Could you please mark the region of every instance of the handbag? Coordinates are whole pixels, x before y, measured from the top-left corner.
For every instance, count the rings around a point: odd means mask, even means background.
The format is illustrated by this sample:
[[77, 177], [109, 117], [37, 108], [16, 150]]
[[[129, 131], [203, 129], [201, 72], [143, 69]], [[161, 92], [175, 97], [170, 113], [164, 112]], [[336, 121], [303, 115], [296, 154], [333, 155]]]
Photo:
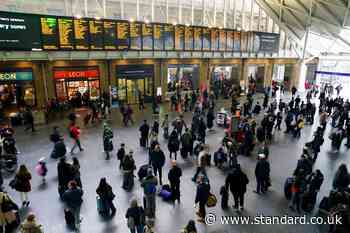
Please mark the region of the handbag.
[[215, 207], [217, 203], [217, 199], [215, 195], [211, 193], [210, 193], [206, 204], [208, 208], [209, 207]]

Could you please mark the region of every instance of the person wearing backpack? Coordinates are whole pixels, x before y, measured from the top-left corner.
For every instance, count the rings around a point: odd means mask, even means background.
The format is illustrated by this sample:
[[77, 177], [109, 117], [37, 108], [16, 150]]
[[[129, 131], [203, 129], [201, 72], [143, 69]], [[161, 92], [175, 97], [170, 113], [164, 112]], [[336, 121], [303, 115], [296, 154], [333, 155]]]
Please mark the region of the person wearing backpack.
[[21, 225], [20, 230], [21, 233], [43, 233], [42, 226], [36, 222], [36, 218], [34, 214], [32, 213], [30, 213], [27, 217], [23, 224]]
[[197, 213], [195, 214], [197, 214], [199, 218], [198, 221], [204, 223], [204, 219], [206, 215], [206, 209], [205, 207], [209, 197], [210, 193], [210, 186], [206, 181], [205, 183], [205, 179], [204, 175], [200, 175], [198, 180], [197, 191], [196, 189], [195, 205], [197, 204], [199, 205], [199, 209]]
[[131, 204], [127, 211], [125, 216], [127, 220], [128, 229], [129, 228], [131, 233], [143, 233], [143, 231], [145, 223], [145, 215], [144, 210], [142, 207], [138, 206], [137, 200], [135, 199], [131, 201]]
[[141, 183], [141, 187], [143, 187], [144, 195], [144, 204], [146, 215], [150, 218], [155, 218], [156, 204], [156, 195], [158, 182], [156, 176], [153, 175], [153, 173], [152, 169], [148, 169], [147, 172], [147, 176], [142, 179]]

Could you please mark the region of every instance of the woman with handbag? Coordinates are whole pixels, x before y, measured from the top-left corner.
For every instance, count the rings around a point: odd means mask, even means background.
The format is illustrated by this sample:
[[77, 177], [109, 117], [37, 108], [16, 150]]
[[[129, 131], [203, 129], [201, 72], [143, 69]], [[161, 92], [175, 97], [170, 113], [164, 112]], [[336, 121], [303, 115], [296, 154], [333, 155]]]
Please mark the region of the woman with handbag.
[[[113, 202], [115, 195], [113, 192], [112, 187], [107, 183], [106, 178], [101, 178], [98, 188], [97, 187], [96, 192], [101, 200], [103, 205], [104, 205], [105, 213], [108, 216], [114, 216], [116, 212], [116, 209]], [[111, 214], [110, 212], [111, 209]]]
[[31, 185], [30, 181], [32, 177], [26, 166], [22, 164], [19, 169], [14, 179], [15, 180], [15, 184], [14, 187], [16, 191], [20, 192], [21, 202], [22, 200], [22, 205], [24, 208], [24, 206], [28, 207], [30, 203], [30, 202], [28, 199], [28, 194], [31, 190]]

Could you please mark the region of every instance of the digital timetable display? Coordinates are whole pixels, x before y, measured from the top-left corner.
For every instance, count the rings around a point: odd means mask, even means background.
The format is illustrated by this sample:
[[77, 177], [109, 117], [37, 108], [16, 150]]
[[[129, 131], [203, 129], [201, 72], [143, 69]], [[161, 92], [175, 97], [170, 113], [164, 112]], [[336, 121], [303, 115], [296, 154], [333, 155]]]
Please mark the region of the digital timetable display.
[[42, 45], [43, 49], [48, 50], [59, 50], [57, 37], [58, 33], [57, 18], [55, 17], [42, 17], [40, 18], [41, 26], [41, 33]]
[[230, 30], [227, 30], [226, 33], [226, 51], [233, 51], [234, 45], [234, 31]]
[[117, 48], [120, 50], [125, 50], [129, 49], [129, 22], [117, 22]]
[[93, 50], [103, 50], [104, 46], [104, 25], [102, 20], [89, 20], [89, 24], [90, 42], [90, 48]]
[[164, 49], [167, 50], [174, 50], [175, 43], [174, 38], [174, 26], [172, 25], [164, 25], [164, 31], [163, 35], [164, 41]]
[[73, 18], [60, 18], [58, 19], [59, 39], [59, 45], [60, 49], [67, 50], [73, 50], [74, 48], [74, 41], [75, 43], [74, 33]]
[[198, 51], [202, 50], [202, 28], [198, 27], [194, 27], [193, 34], [194, 32], [194, 50]]
[[153, 26], [150, 24], [142, 24], [142, 49], [145, 50], [152, 50], [153, 48]]
[[224, 30], [219, 30], [219, 50], [221, 51], [225, 51], [226, 49], [226, 31]]
[[89, 50], [89, 21], [86, 19], [74, 19], [74, 26], [75, 44], [75, 48], [78, 50]]
[[116, 22], [114, 21], [103, 21], [103, 27], [104, 31], [103, 35], [104, 49], [109, 50], [115, 50], [117, 49], [116, 44]]
[[153, 27], [153, 45], [154, 50], [164, 50], [163, 32], [163, 25], [159, 24], [154, 24]]
[[176, 25], [175, 28], [175, 49], [178, 50], [184, 50], [184, 44], [185, 30], [185, 26], [180, 25]]
[[142, 34], [142, 30], [141, 23], [130, 23], [130, 49], [137, 50], [141, 50], [141, 46], [142, 40], [141, 41]]
[[211, 32], [210, 28], [203, 28], [202, 31], [202, 49], [205, 51], [210, 51], [211, 47]]
[[185, 29], [185, 35], [184, 39], [185, 43], [185, 50], [193, 50], [193, 28], [188, 26], [186, 26]]

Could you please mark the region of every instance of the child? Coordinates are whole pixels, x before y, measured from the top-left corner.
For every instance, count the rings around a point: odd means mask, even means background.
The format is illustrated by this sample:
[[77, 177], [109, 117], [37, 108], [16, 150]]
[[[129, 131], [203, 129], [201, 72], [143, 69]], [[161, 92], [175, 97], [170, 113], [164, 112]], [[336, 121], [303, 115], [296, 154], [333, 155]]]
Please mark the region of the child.
[[221, 200], [221, 208], [223, 209], [227, 209], [228, 207], [228, 203], [229, 193], [225, 185], [223, 186], [222, 186], [220, 190]]
[[45, 182], [45, 177], [47, 173], [47, 169], [45, 159], [45, 157], [42, 157], [38, 162], [37, 166], [36, 167], [37, 174], [42, 177], [42, 181], [44, 185], [46, 181]]
[[125, 144], [123, 143], [121, 143], [120, 147], [117, 153], [117, 157], [119, 161], [120, 159], [120, 163], [119, 167], [121, 170], [121, 165], [125, 155]]

